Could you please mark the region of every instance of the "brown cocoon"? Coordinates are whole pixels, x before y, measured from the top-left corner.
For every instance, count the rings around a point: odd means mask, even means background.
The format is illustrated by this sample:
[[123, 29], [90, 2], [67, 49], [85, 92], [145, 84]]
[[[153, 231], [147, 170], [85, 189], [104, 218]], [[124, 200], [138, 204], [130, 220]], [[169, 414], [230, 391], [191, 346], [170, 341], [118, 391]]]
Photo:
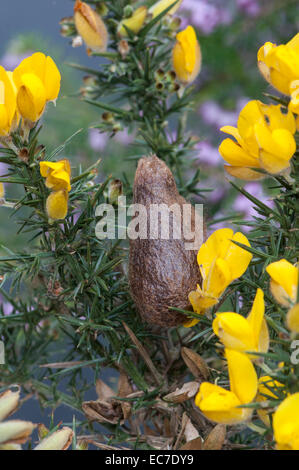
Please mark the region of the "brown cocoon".
[[[168, 308], [172, 307], [187, 310], [192, 310], [188, 297], [189, 293], [194, 290], [201, 279], [197, 262], [197, 251], [186, 250], [185, 243], [191, 240], [177, 239], [173, 238], [172, 228], [178, 223], [176, 216], [172, 216], [170, 220], [170, 240], [161, 239], [160, 230], [158, 239], [142, 239], [130, 240], [130, 254], [129, 273], [131, 293], [140, 314], [145, 321], [165, 327], [171, 327], [185, 323], [189, 319], [184, 315]], [[134, 181], [134, 203], [145, 205], [149, 221], [150, 204], [165, 204], [169, 207], [176, 203], [180, 206], [181, 215], [183, 204], [189, 204], [178, 192], [174, 178], [170, 170], [164, 162], [155, 156], [143, 157], [139, 162]], [[194, 217], [195, 211], [192, 206], [192, 222], [191, 227], [194, 231]]]

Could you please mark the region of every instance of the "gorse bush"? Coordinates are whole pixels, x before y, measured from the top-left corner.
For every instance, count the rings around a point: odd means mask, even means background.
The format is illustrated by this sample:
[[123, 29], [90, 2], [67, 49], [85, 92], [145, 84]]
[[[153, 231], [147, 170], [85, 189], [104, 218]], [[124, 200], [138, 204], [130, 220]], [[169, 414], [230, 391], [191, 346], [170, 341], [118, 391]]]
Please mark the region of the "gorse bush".
[[[209, 213], [204, 213], [202, 246], [187, 256], [178, 240], [128, 240], [97, 237], [97, 227], [105, 226], [105, 217], [96, 207], [108, 203], [116, 215], [123, 209], [122, 201], [149, 204], [178, 202], [180, 207], [205, 201], [198, 161], [194, 158], [197, 141], [188, 130], [188, 116], [198, 95], [194, 83], [203, 66], [199, 36], [193, 25], [181, 25], [179, 0], [137, 2], [114, 0], [82, 2], [75, 0], [73, 16], [61, 20], [62, 35], [71, 38], [73, 45], [85, 44], [91, 65], [74, 65], [85, 74], [76, 107], [82, 100], [99, 111], [98, 122], [92, 127], [111, 137], [123, 130], [135, 135], [136, 154], [129, 157], [138, 164], [134, 186], [131, 174], [124, 174], [121, 181], [113, 175], [100, 179], [101, 160], [88, 167], [78, 167], [62, 155], [69, 142], [79, 131], [50, 153], [40, 140], [44, 110], [59, 98], [61, 75], [52, 58], [38, 52], [23, 60], [13, 72], [0, 68], [0, 159], [9, 169], [0, 179], [2, 221], [12, 216], [20, 232], [29, 235], [28, 244], [18, 251], [2, 245], [0, 258], [1, 294], [12, 310], [7, 314], [4, 302], [0, 309], [0, 340], [4, 343], [5, 361], [0, 367], [0, 448], [16, 449], [27, 441], [36, 426], [30, 422], [6, 419], [19, 406], [20, 392], [9, 388], [16, 383], [28, 394], [34, 393], [43, 407], [69, 406], [77, 412], [72, 425], [59, 428], [59, 409], [49, 429], [39, 424], [39, 449], [87, 448], [87, 442], [101, 449], [262, 449], [299, 450], [299, 315], [298, 264], [299, 212], [298, 207], [299, 33], [285, 44], [264, 43], [257, 52], [257, 66], [273, 90], [264, 100], [250, 100], [242, 109], [235, 127], [227, 125], [220, 129], [228, 135], [218, 147], [232, 186], [250, 201], [257, 215], [250, 221], [242, 220], [235, 231], [228, 226], [211, 232]], [[273, 203], [268, 205], [242, 187], [242, 180], [261, 182], [274, 192]], [[23, 188], [19, 199], [9, 197], [8, 183]], [[102, 373], [108, 370], [118, 382], [116, 390], [107, 384]], [[99, 398], [86, 401], [86, 393], [95, 390]], [[120, 234], [116, 216], [114, 234]]]

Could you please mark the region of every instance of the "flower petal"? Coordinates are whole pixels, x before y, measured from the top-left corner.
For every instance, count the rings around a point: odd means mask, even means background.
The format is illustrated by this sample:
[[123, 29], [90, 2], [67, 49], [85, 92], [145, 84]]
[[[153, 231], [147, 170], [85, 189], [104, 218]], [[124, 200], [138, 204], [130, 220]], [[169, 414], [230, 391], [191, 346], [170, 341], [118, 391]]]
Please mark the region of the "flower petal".
[[222, 313], [218, 313], [213, 323], [213, 330], [220, 339], [226, 348], [232, 349], [243, 352], [248, 351], [252, 351], [256, 350], [254, 333], [251, 326], [248, 322], [243, 316], [233, 312], [226, 312]]
[[[263, 174], [246, 167], [224, 165], [225, 170], [226, 170], [230, 175], [243, 180], [250, 181], [255, 181], [263, 179], [265, 176]], [[256, 168], [261, 166], [260, 165], [258, 161], [255, 165]]]
[[257, 159], [247, 152], [238, 144], [231, 139], [228, 138], [223, 140], [219, 147], [219, 152], [223, 158], [226, 162], [233, 166], [241, 166], [258, 167], [259, 165]]
[[216, 385], [205, 382], [201, 384], [200, 389], [195, 399], [195, 403], [207, 418], [218, 423], [229, 424], [236, 424], [248, 419], [251, 413], [250, 410], [246, 410], [237, 407], [242, 405], [234, 393]]
[[218, 298], [225, 290], [232, 280], [231, 274], [228, 263], [224, 260], [222, 258], [218, 258], [210, 271], [208, 278], [204, 279], [203, 286], [203, 290], [208, 293], [213, 297]]
[[258, 384], [258, 380], [256, 372], [253, 365], [251, 361], [247, 355], [243, 353], [229, 349], [226, 349], [226, 356], [228, 363], [228, 369], [230, 381], [230, 386], [231, 390], [238, 398], [242, 404], [246, 404], [251, 402], [255, 397], [257, 392]]
[[44, 82], [46, 93], [46, 97], [47, 101], [53, 101], [57, 99], [60, 89], [61, 76], [59, 71], [55, 63], [49, 55], [46, 59], [46, 66], [45, 73]]
[[53, 220], [60, 220], [65, 218], [67, 214], [68, 208], [68, 194], [67, 192], [63, 190], [58, 190], [60, 191], [55, 191], [53, 192], [48, 196], [46, 206], [48, 217]]
[[46, 101], [46, 97], [44, 85], [37, 75], [31, 74], [33, 73], [30, 73], [22, 75], [22, 84], [18, 92], [17, 99], [17, 103], [19, 111], [23, 118], [27, 119], [33, 122], [37, 121], [40, 117], [45, 107]]
[[214, 260], [218, 257], [224, 257], [226, 253], [229, 246], [229, 241], [233, 236], [233, 230], [229, 228], [223, 228], [213, 232], [202, 246], [198, 252], [197, 259], [198, 265], [204, 268], [205, 275], [207, 275], [212, 264]]
[[278, 449], [299, 450], [299, 393], [295, 393], [295, 394], [288, 396], [279, 406], [273, 416], [273, 422], [274, 436], [277, 443]]
[[35, 75], [40, 79], [42, 83], [44, 82], [45, 72], [46, 56], [42, 53], [38, 52], [33, 54], [33, 55], [29, 57], [24, 59], [18, 67], [14, 70], [13, 75], [13, 79], [18, 89], [22, 86], [23, 82], [22, 81], [22, 76], [25, 74], [31, 74]]
[[259, 340], [260, 342], [260, 337], [265, 310], [264, 298], [264, 294], [261, 289], [257, 289], [257, 290], [253, 305], [247, 320], [254, 334], [254, 343], [258, 351]]
[[235, 241], [244, 245], [250, 247], [250, 244], [246, 236], [240, 232], [236, 232], [233, 236], [228, 248], [227, 252], [225, 256], [225, 259], [229, 266], [231, 274], [231, 279], [234, 280], [243, 275], [247, 268], [251, 260], [253, 255], [249, 252], [233, 243]]

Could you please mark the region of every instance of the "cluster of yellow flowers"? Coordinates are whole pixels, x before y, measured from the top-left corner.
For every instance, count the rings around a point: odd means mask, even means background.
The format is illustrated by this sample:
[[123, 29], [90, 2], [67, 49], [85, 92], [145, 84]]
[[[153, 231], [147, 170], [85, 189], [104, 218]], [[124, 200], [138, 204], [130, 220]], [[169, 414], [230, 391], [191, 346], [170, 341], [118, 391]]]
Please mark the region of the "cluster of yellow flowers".
[[[23, 131], [39, 120], [44, 112], [48, 102], [55, 102], [58, 96], [60, 89], [61, 75], [56, 65], [50, 56], [46, 57], [43, 53], [38, 52], [20, 62], [22, 63], [12, 72], [8, 71], [0, 66], [0, 134], [2, 137], [2, 143], [8, 142], [5, 139], [18, 128], [21, 117], [23, 122], [22, 123]], [[49, 218], [55, 220], [65, 218], [67, 213], [68, 193], [71, 189], [70, 180], [71, 170], [68, 160], [64, 160], [57, 162], [50, 162], [44, 161], [40, 163], [40, 167], [41, 175], [46, 178], [46, 186], [52, 191], [47, 200], [47, 211]], [[0, 189], [0, 198], [4, 198], [4, 188], [1, 182]]]
[[[258, 288], [250, 313], [247, 318], [235, 312], [218, 312], [213, 322], [213, 330], [224, 346], [224, 354], [227, 362], [230, 385], [230, 390], [207, 382], [202, 383], [195, 400], [196, 404], [207, 418], [215, 422], [232, 425], [250, 420], [254, 409], [241, 405], [248, 405], [254, 401], [263, 402], [268, 397], [276, 398], [271, 389], [284, 386], [266, 375], [258, 378], [253, 362], [259, 362], [259, 357], [256, 353], [266, 353], [269, 348], [269, 332], [265, 316], [264, 292]], [[218, 303], [220, 297], [231, 282], [241, 276], [246, 270], [252, 258], [251, 254], [233, 242], [250, 247], [247, 238], [239, 232], [234, 234], [231, 229], [221, 229], [214, 232], [202, 246], [198, 253], [198, 260], [202, 281], [195, 291], [190, 293], [190, 300], [195, 312], [202, 314], [208, 309]], [[294, 334], [299, 333], [299, 303], [296, 304], [298, 292], [298, 267], [283, 259], [270, 264], [266, 269], [271, 278], [270, 285], [271, 291], [275, 299], [283, 306], [290, 308], [287, 317], [287, 326]], [[299, 449], [299, 411], [298, 407], [299, 399], [299, 393], [286, 397], [274, 413], [273, 422], [275, 438], [279, 449], [287, 448], [294, 449]], [[257, 412], [266, 425], [270, 426], [270, 420], [266, 410], [261, 409]], [[198, 321], [194, 320], [185, 326], [192, 326]]]
[[[199, 73], [201, 68], [201, 52], [194, 28], [189, 25], [186, 29], [178, 33], [176, 37], [176, 42], [173, 49], [173, 67], [179, 80], [186, 85], [191, 83], [195, 80]], [[92, 51], [98, 53], [102, 53], [106, 51], [109, 38], [107, 29], [102, 19], [98, 13], [87, 4], [80, 0], [76, 0], [74, 8], [74, 20], [77, 32], [84, 41], [88, 48], [88, 54]], [[132, 12], [131, 16], [122, 20], [118, 26], [118, 33], [120, 37], [127, 37], [129, 31], [137, 35], [141, 30], [145, 23], [147, 18], [154, 19], [168, 8], [170, 8], [167, 14], [172, 15], [177, 11], [183, 0], [178, 1], [171, 9], [170, 6], [176, 2], [173, 0], [160, 0], [149, 9], [145, 6], [141, 6]]]
[[12, 72], [0, 67], [0, 136], [5, 137], [15, 131], [18, 126], [21, 117], [26, 121], [33, 123], [39, 120], [45, 109], [47, 102], [56, 100], [59, 94], [61, 77], [58, 69], [51, 57], [47, 57], [43, 54], [38, 52], [23, 60], [19, 66]]
[[296, 150], [296, 143], [294, 135], [299, 125], [299, 108], [299, 32], [288, 44], [277, 46], [268, 42], [258, 50], [258, 64], [263, 75], [269, 83], [282, 93], [290, 96], [290, 101], [287, 109], [280, 105], [268, 105], [256, 100], [251, 101], [240, 111], [237, 127], [227, 126], [221, 127], [222, 131], [233, 136], [235, 140], [228, 138], [221, 143], [219, 151], [223, 158], [229, 165], [225, 165], [226, 171], [233, 176], [246, 180], [256, 180], [264, 177], [263, 173], [276, 174], [288, 171], [290, 166], [290, 161]]

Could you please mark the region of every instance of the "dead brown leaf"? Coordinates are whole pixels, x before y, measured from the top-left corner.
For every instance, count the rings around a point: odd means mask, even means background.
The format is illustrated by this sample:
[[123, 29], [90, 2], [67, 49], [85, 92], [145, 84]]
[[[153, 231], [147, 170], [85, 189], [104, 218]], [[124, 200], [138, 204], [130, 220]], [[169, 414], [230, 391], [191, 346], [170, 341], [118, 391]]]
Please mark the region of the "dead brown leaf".
[[108, 400], [113, 396], [115, 396], [115, 392], [103, 381], [100, 379], [99, 378], [96, 382], [96, 392], [100, 400]]
[[82, 408], [87, 418], [91, 421], [104, 422], [112, 424], [117, 424], [121, 420], [123, 420], [123, 413], [121, 407], [117, 404], [113, 403], [110, 401], [96, 400], [98, 401], [88, 401], [82, 403]]
[[222, 424], [217, 424], [212, 430], [209, 434], [204, 443], [203, 448], [205, 450], [221, 450], [225, 441], [226, 435], [226, 426]]
[[194, 351], [188, 348], [184, 347], [181, 350], [181, 355], [185, 363], [195, 378], [207, 380], [209, 375], [209, 371], [207, 366], [205, 362], [201, 357], [201, 356]]
[[185, 383], [181, 388], [177, 388], [175, 391], [170, 393], [163, 397], [163, 400], [173, 403], [182, 403], [186, 401], [195, 396], [199, 388], [199, 386], [198, 382], [193, 381], [191, 382]]
[[184, 444], [179, 450], [192, 450], [190, 451], [197, 450], [202, 450], [202, 441], [201, 437], [196, 438]]
[[187, 417], [187, 418], [184, 431], [184, 435], [186, 442], [192, 441], [193, 440], [199, 437], [199, 433], [195, 427], [192, 423], [189, 417]]
[[145, 436], [147, 444], [154, 448], [154, 449], [161, 450], [169, 450], [171, 447], [173, 440], [173, 438], [164, 437], [156, 436]]
[[[125, 372], [121, 371], [120, 374], [118, 386], [118, 396], [121, 398], [125, 398], [133, 392], [133, 390], [130, 384], [128, 377]], [[129, 402], [121, 401], [119, 402], [122, 409], [123, 415], [124, 420], [128, 419], [131, 414], [131, 403]]]

